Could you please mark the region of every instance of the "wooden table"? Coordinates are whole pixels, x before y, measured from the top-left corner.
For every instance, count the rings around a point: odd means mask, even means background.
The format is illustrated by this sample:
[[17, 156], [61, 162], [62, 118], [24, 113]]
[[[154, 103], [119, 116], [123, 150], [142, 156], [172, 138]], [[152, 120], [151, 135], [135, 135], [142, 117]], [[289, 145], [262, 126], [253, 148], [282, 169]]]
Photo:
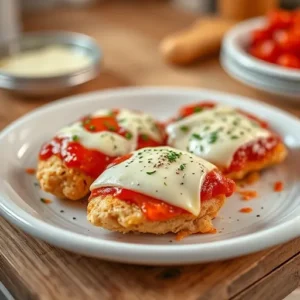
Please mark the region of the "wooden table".
[[[129, 299], [206, 299], [238, 299], [247, 300], [270, 299], [274, 300], [281, 299], [295, 289], [300, 284], [300, 238], [283, 245], [251, 255], [223, 262], [179, 267], [156, 267], [127, 265], [102, 261], [66, 252], [34, 239], [8, 224], [5, 220], [0, 219], [0, 279], [16, 299]], [[177, 11], [163, 1], [143, 1], [107, 1], [90, 8], [76, 9], [69, 8], [46, 12], [24, 17], [25, 30], [71, 30], [85, 33], [95, 38], [103, 48], [105, 55], [104, 67], [100, 77], [74, 92], [79, 93], [99, 89], [133, 85], [168, 85], [202, 87], [246, 95], [273, 104], [300, 116], [300, 108], [277, 100], [240, 84], [229, 77], [222, 70], [216, 58], [208, 59], [187, 68], [179, 68], [165, 64], [162, 60], [157, 50], [158, 43], [163, 36], [190, 23], [197, 16]], [[0, 92], [0, 129], [15, 119], [34, 108], [54, 99], [25, 99]]]

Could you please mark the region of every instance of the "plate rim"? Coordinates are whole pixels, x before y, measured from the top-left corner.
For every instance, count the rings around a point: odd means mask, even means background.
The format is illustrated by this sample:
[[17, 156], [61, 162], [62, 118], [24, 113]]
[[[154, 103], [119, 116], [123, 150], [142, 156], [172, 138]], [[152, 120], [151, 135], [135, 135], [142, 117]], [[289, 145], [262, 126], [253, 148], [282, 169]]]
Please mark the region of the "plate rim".
[[[104, 240], [100, 238], [87, 236], [64, 229], [40, 220], [23, 210], [19, 210], [17, 214], [13, 208], [19, 208], [15, 203], [9, 203], [0, 192], [0, 214], [22, 230], [33, 236], [64, 249], [82, 254], [115, 261], [139, 264], [149, 264], [153, 265], [158, 264], [170, 265], [179, 264], [189, 264], [227, 259], [255, 252], [287, 241], [300, 236], [300, 216], [296, 216], [292, 219], [260, 231], [225, 240], [208, 242], [196, 244], [186, 244], [156, 245], [129, 243], [125, 242]], [[278, 113], [283, 117], [288, 118], [300, 127], [300, 121], [294, 116], [289, 113], [271, 105], [246, 97], [235, 94], [205, 89], [185, 87], [175, 87], [169, 86], [163, 87], [150, 86], [146, 87], [134, 87], [116, 88], [97, 91], [67, 97], [42, 106], [26, 114], [9, 125], [0, 133], [0, 142], [10, 132], [21, 125], [29, 119], [37, 115], [45, 113], [51, 113], [51, 109], [57, 109], [67, 101], [72, 101], [73, 105], [84, 100], [84, 98], [92, 98], [98, 96], [104, 98], [111, 96], [130, 94], [149, 94], [154, 93], [165, 94], [177, 92], [185, 92], [205, 94], [213, 94], [215, 98], [233, 97], [251, 103], [256, 104]], [[250, 239], [252, 243], [244, 245]], [[214, 256], [211, 252], [212, 247], [214, 248]], [[221, 251], [217, 249], [221, 247]]]

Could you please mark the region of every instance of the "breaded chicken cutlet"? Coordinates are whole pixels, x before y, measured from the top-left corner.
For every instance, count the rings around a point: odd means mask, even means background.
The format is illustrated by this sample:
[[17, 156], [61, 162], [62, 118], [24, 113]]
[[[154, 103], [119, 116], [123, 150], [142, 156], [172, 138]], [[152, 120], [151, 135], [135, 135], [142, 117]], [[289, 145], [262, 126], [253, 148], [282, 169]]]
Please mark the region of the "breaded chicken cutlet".
[[171, 121], [166, 128], [168, 135], [168, 145], [180, 149], [187, 151], [205, 159], [214, 164], [227, 176], [233, 179], [241, 179], [251, 172], [258, 171], [270, 166], [281, 163], [285, 158], [287, 154], [287, 150], [280, 137], [270, 129], [267, 123], [245, 112], [231, 107], [209, 102], [204, 102], [184, 107], [179, 111], [179, 116]]
[[91, 194], [88, 206], [88, 219], [93, 225], [124, 233], [133, 232], [164, 234], [169, 232], [178, 233], [205, 233], [212, 232], [214, 228], [212, 222], [225, 201], [234, 191], [235, 185], [233, 181], [225, 177], [210, 163], [185, 151], [178, 150], [168, 147], [158, 147], [141, 149], [123, 157], [116, 159], [96, 180], [91, 187]]
[[60, 130], [52, 140], [43, 145], [39, 155], [39, 160], [37, 170], [37, 178], [42, 189], [47, 192], [51, 193], [58, 197], [73, 200], [78, 200], [87, 195], [91, 184], [113, 159], [140, 148], [151, 146], [157, 146], [165, 144], [165, 134], [162, 126], [153, 119], [150, 115], [138, 112], [123, 109], [121, 110], [106, 110], [98, 111], [91, 115], [83, 117], [82, 119]]

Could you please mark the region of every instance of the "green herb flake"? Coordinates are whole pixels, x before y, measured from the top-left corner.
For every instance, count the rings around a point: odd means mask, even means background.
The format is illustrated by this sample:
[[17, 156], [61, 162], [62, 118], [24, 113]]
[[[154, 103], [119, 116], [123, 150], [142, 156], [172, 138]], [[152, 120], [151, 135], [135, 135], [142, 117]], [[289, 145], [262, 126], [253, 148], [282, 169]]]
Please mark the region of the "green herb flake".
[[240, 123], [238, 122], [240, 121], [236, 120], [234, 122], [233, 120], [233, 125], [236, 126]]
[[104, 122], [104, 124], [109, 131], [116, 131], [116, 127], [112, 125], [107, 122]]
[[128, 132], [126, 132], [125, 137], [127, 140], [131, 140], [133, 136], [132, 133]]
[[202, 137], [198, 134], [194, 133], [193, 135], [192, 133], [192, 137], [198, 140], [202, 140]]
[[177, 158], [178, 158], [183, 154], [181, 153], [177, 153], [173, 151], [169, 151], [167, 155], [167, 158], [169, 162], [175, 162]]
[[112, 118], [115, 114], [113, 110], [112, 110], [108, 112], [108, 116], [112, 116]]
[[199, 147], [201, 152], [205, 151], [204, 150], [204, 149], [203, 145], [200, 145]]
[[122, 118], [124, 119], [119, 119], [118, 122], [120, 123], [124, 123], [126, 120], [126, 118]]
[[194, 109], [194, 113], [198, 113], [202, 111], [204, 109], [201, 107], [195, 107]]
[[206, 131], [210, 129], [210, 126], [206, 125], [208, 126], [205, 126], [203, 130]]
[[189, 127], [184, 125], [180, 127], [180, 130], [184, 132], [187, 132], [189, 129]]
[[77, 141], [79, 140], [79, 136], [77, 135], [73, 135], [72, 138], [72, 140], [76, 142]]
[[255, 127], [260, 127], [258, 123], [258, 122], [251, 120], [252, 125]]
[[234, 135], [230, 137], [232, 138], [230, 139], [234, 140], [240, 138], [238, 136]]
[[90, 128], [89, 129], [92, 131], [93, 131], [97, 128], [93, 125], [92, 125], [88, 127]]
[[143, 141], [148, 141], [149, 138], [148, 135], [144, 134], [142, 134], [141, 137]]
[[40, 201], [45, 204], [50, 204], [52, 201], [48, 199], [42, 198], [40, 198]]
[[217, 132], [213, 132], [213, 134], [212, 132], [209, 138], [208, 143], [212, 144], [216, 142], [218, 138], [218, 133]]
[[183, 171], [185, 169], [186, 165], [187, 164], [181, 164], [179, 168], [179, 170]]
[[149, 175], [153, 175], [152, 174], [156, 173], [156, 170], [155, 170], [151, 172], [145, 172]]
[[167, 186], [167, 184], [168, 183], [164, 182], [164, 185]]
[[87, 120], [86, 118], [83, 122], [84, 125], [87, 125], [91, 123], [91, 119], [89, 117]]

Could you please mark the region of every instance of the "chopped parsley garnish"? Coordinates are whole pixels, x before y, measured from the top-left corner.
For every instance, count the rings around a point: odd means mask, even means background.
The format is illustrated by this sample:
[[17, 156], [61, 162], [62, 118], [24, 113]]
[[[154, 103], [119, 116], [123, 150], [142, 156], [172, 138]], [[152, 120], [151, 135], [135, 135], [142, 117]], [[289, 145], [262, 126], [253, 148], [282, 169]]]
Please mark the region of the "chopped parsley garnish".
[[149, 175], [153, 175], [152, 174], [156, 173], [156, 170], [155, 170], [151, 172], [145, 172]]
[[164, 182], [164, 185], [167, 186], [166, 182]]
[[142, 134], [141, 137], [143, 141], [147, 141], [149, 139], [148, 135], [144, 134]]
[[116, 131], [116, 127], [108, 123], [109, 122], [104, 122], [104, 124], [108, 130], [112, 131]]
[[92, 125], [88, 128], [93, 131], [97, 128], [93, 125]]
[[83, 122], [84, 125], [87, 125], [91, 123], [91, 119], [89, 117], [87, 120], [86, 118]]
[[202, 140], [202, 137], [198, 134], [194, 133], [193, 135], [192, 133], [192, 137], [199, 140]]
[[205, 151], [204, 150], [204, 149], [203, 145], [200, 145], [199, 147], [201, 152]]
[[185, 169], [186, 165], [187, 164], [181, 164], [179, 168], [179, 170], [183, 171]]
[[121, 123], [125, 122], [126, 120], [124, 117], [123, 119], [119, 119], [118, 122]]
[[181, 131], [186, 132], [189, 130], [189, 127], [184, 125], [180, 127]]
[[73, 135], [72, 138], [72, 140], [76, 142], [77, 141], [79, 140], [79, 136], [77, 135]]
[[133, 136], [132, 133], [128, 132], [126, 132], [125, 137], [127, 140], [130, 140], [132, 137]]
[[232, 136], [231, 137], [232, 140], [238, 139], [238, 136], [234, 135]]
[[258, 122], [254, 121], [251, 120], [252, 125], [255, 127], [259, 127], [259, 126]]
[[42, 198], [40, 198], [40, 201], [45, 204], [50, 204], [52, 201], [48, 199]]
[[205, 131], [209, 130], [210, 126], [205, 126], [203, 130]]
[[195, 107], [194, 109], [194, 113], [197, 113], [202, 111], [204, 109], [201, 107]]
[[216, 142], [218, 138], [218, 132], [212, 132], [209, 138], [208, 143], [212, 144]]
[[234, 122], [233, 120], [233, 125], [236, 126], [240, 123], [238, 122], [240, 121], [236, 120]]
[[108, 112], [108, 116], [114, 116], [114, 114], [115, 114], [113, 110], [112, 110]]
[[183, 154], [181, 153], [177, 153], [173, 151], [169, 151], [167, 154], [167, 158], [169, 162], [175, 162], [177, 158], [178, 158]]

